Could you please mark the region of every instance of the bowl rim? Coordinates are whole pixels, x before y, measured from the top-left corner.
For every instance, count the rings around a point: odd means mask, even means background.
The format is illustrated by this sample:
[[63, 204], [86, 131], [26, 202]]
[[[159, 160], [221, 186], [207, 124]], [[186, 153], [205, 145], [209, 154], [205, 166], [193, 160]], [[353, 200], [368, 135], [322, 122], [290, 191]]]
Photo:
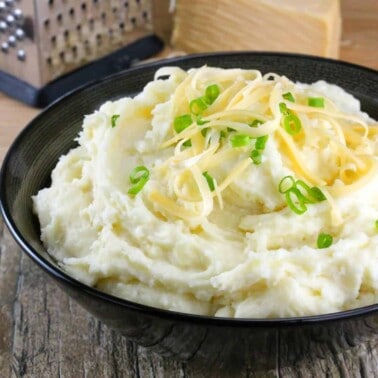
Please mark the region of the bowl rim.
[[338, 66], [344, 66], [378, 75], [378, 70], [345, 61], [303, 54], [256, 51], [234, 51], [230, 52], [216, 52], [200, 54], [194, 54], [149, 62], [128, 69], [93, 81], [71, 91], [59, 98], [44, 109], [23, 128], [11, 144], [4, 158], [0, 172], [0, 212], [6, 225], [15, 241], [28, 256], [47, 273], [58, 281], [97, 299], [143, 314], [168, 320], [197, 323], [212, 326], [245, 327], [282, 327], [312, 324], [323, 324], [331, 322], [350, 319], [362, 316], [366, 316], [378, 313], [378, 303], [347, 310], [317, 315], [274, 318], [235, 318], [193, 314], [163, 309], [135, 302], [112, 295], [85, 284], [69, 275], [65, 271], [42, 256], [28, 243], [19, 230], [11, 214], [9, 207], [5, 200], [5, 177], [9, 168], [9, 164], [19, 144], [23, 142], [25, 135], [38, 124], [41, 119], [67, 99], [89, 88], [94, 87], [102, 83], [114, 81], [119, 77], [130, 76], [147, 69], [158, 68], [162, 66], [178, 64], [192, 60], [211, 57], [224, 58], [232, 56], [248, 57], [249, 56], [266, 58], [270, 57], [296, 59], [325, 62]]

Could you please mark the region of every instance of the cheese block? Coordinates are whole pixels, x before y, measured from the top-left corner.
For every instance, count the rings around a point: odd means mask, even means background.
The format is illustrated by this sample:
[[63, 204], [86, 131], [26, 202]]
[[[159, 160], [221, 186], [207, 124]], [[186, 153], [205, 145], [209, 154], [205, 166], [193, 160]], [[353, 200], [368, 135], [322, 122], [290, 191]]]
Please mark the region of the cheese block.
[[339, 0], [238, 0], [233, 1], [227, 0], [210, 1], [206, 0], [176, 0], [174, 19], [174, 27], [171, 42], [174, 48], [183, 50], [187, 52], [197, 52], [235, 50], [281, 51], [316, 55], [334, 58], [338, 58], [341, 29], [341, 16]]

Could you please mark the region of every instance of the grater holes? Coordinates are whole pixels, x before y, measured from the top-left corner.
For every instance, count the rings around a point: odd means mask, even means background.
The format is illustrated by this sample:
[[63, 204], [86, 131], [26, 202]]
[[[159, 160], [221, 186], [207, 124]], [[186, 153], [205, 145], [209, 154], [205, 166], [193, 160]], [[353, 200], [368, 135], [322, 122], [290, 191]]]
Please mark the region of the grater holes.
[[62, 62], [66, 61], [65, 60], [65, 53], [66, 52], [62, 51], [59, 53], [59, 57]]
[[130, 19], [131, 23], [135, 26], [137, 22], [137, 21], [136, 17], [131, 17]]
[[149, 18], [149, 15], [147, 11], [143, 11], [142, 14], [143, 19], [146, 20]]
[[125, 23], [124, 22], [120, 22], [119, 24], [119, 28], [123, 30], [125, 27]]
[[58, 15], [57, 13], [56, 20], [59, 24], [61, 24], [63, 20], [63, 16], [60, 12]]
[[57, 38], [54, 34], [54, 36], [52, 36], [50, 40], [52, 45], [54, 45], [55, 46], [57, 42]]
[[124, 3], [124, 7], [127, 8], [129, 7], [129, 5], [128, 1], [125, 1]]
[[54, 0], [48, 0], [48, 4], [49, 6], [53, 6], [54, 4]]
[[63, 33], [64, 38], [67, 40], [69, 36], [69, 30], [65, 29]]
[[82, 11], [86, 11], [87, 9], [87, 4], [83, 2], [81, 5], [81, 7]]
[[78, 55], [78, 50], [77, 46], [72, 46], [71, 51], [74, 58], [76, 58]]
[[70, 16], [73, 17], [74, 17], [75, 13], [75, 9], [74, 8], [70, 8], [69, 13]]
[[116, 6], [112, 8], [112, 11], [115, 15], [118, 11], [118, 8]]
[[52, 64], [52, 58], [51, 57], [47, 57], [46, 60], [47, 65], [51, 66]]
[[45, 19], [43, 23], [43, 24], [46, 29], [50, 27], [50, 20], [49, 19]]

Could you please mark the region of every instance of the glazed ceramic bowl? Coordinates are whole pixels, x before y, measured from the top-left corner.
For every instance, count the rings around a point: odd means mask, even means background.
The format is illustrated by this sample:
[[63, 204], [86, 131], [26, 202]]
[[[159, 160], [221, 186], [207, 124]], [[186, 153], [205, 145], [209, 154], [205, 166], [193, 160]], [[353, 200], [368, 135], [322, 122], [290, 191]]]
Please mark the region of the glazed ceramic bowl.
[[32, 196], [49, 183], [50, 174], [59, 157], [75, 145], [74, 140], [80, 129], [84, 114], [91, 113], [107, 100], [112, 100], [125, 96], [132, 96], [140, 92], [146, 83], [152, 79], [155, 71], [163, 65], [176, 65], [185, 69], [205, 65], [259, 69], [264, 73], [273, 72], [285, 75], [295, 81], [310, 82], [322, 79], [340, 86], [361, 100], [363, 109], [378, 120], [378, 72], [347, 63], [306, 56], [269, 53], [231, 53], [192, 56], [153, 63], [135, 68], [105, 79], [67, 95], [45, 110], [24, 129], [10, 148], [2, 167], [0, 190], [3, 217], [13, 236], [24, 252], [66, 292], [97, 318], [143, 346], [149, 347], [158, 352], [185, 360], [200, 358], [209, 361], [226, 361], [230, 359], [236, 364], [246, 358], [257, 358], [259, 351], [283, 349], [294, 351], [296, 360], [302, 355], [319, 350], [319, 345], [329, 344], [333, 351], [378, 335], [378, 304], [352, 310], [324, 315], [278, 319], [233, 319], [191, 315], [153, 308], [111, 296], [77, 281], [65, 273], [48, 254], [41, 242], [38, 222], [32, 211]]

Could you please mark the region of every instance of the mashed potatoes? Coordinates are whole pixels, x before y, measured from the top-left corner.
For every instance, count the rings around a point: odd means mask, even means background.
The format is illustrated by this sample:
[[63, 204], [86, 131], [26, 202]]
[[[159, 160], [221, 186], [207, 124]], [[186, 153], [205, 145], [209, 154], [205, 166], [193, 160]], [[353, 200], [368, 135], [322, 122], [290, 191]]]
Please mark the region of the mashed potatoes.
[[162, 68], [138, 96], [105, 103], [98, 111], [85, 117], [82, 131], [78, 137], [79, 146], [60, 159], [52, 174], [52, 186], [42, 190], [33, 198], [35, 211], [39, 218], [43, 243], [66, 271], [77, 279], [113, 295], [156, 307], [190, 313], [231, 317], [287, 317], [328, 313], [378, 303], [378, 172], [378, 128], [376, 123], [360, 110], [358, 101], [338, 87], [321, 82], [310, 85], [298, 84], [275, 74], [262, 75], [259, 71], [204, 67], [186, 72], [176, 67]]

